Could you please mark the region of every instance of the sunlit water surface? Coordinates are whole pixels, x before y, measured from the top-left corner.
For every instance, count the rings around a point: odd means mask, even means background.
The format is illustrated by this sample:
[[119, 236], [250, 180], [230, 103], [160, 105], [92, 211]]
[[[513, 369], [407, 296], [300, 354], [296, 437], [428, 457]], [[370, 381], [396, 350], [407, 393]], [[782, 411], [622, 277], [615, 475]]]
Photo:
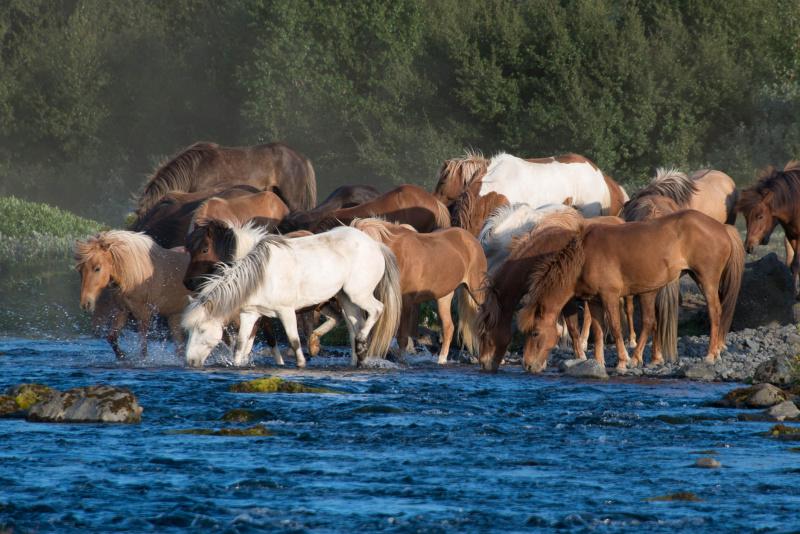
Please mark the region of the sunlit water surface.
[[[146, 410], [140, 425], [42, 424], [0, 419], [0, 530], [73, 532], [98, 531], [183, 531], [188, 529], [245, 532], [267, 530], [420, 532], [549, 529], [612, 531], [792, 531], [800, 527], [800, 454], [762, 435], [771, 424], [738, 422], [735, 413], [706, 406], [734, 386], [683, 381], [573, 381], [552, 375], [533, 377], [512, 366], [491, 377], [471, 366], [438, 367], [420, 360], [409, 370], [350, 371], [344, 358], [328, 358], [303, 371], [186, 370], [163, 346], [141, 365], [119, 366], [104, 342], [92, 340], [42, 341], [0, 338], [0, 388], [34, 380], [60, 389], [104, 382], [132, 389]], [[293, 394], [246, 395], [227, 392], [232, 383], [269, 372], [344, 392], [339, 395]], [[174, 434], [179, 429], [236, 427], [219, 419], [228, 409], [243, 408], [268, 410], [262, 423], [274, 433], [269, 437], [223, 437]], [[651, 502], [646, 499], [682, 491], [695, 493], [702, 501]], [[692, 467], [699, 456], [713, 456], [723, 464], [719, 470]]]

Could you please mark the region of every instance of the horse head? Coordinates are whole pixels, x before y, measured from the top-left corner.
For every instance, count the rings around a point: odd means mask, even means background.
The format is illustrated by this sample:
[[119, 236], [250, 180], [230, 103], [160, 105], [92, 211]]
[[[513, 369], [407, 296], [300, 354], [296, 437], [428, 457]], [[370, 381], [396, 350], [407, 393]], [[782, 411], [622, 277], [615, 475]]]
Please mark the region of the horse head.
[[103, 289], [107, 287], [114, 279], [114, 265], [108, 243], [91, 243], [78, 241], [75, 246], [78, 251], [76, 255], [77, 263], [75, 267], [81, 277], [81, 284], [80, 305], [83, 310], [93, 312], [97, 301]]
[[185, 312], [182, 321], [182, 326], [188, 333], [186, 348], [186, 354], [187, 364], [192, 367], [202, 367], [210, 353], [222, 341], [223, 325], [221, 320], [210, 317], [206, 306], [209, 304], [190, 298], [190, 303]]
[[183, 281], [184, 287], [193, 292], [198, 291], [206, 276], [215, 272], [218, 263], [231, 262], [233, 254], [232, 234], [227, 226], [221, 221], [211, 220], [201, 224], [197, 225], [187, 237], [186, 248], [191, 257]]
[[479, 360], [482, 370], [490, 372], [497, 372], [500, 364], [512, 339], [511, 318], [502, 308], [497, 291], [491, 284], [485, 284], [484, 293], [485, 297], [484, 301], [480, 306], [478, 312]]
[[520, 312], [518, 319], [521, 330], [527, 334], [523, 354], [523, 369], [532, 373], [542, 372], [547, 364], [547, 358], [550, 350], [556, 346], [559, 336], [557, 323], [558, 313], [552, 311], [545, 311], [536, 305], [536, 309], [524, 308]]
[[766, 189], [760, 193], [750, 190], [744, 191], [740, 200], [738, 209], [745, 214], [747, 232], [745, 242], [745, 248], [748, 253], [752, 253], [755, 247], [760, 244], [765, 245], [767, 244], [773, 231], [779, 221], [774, 214], [772, 202], [774, 195], [771, 190]]

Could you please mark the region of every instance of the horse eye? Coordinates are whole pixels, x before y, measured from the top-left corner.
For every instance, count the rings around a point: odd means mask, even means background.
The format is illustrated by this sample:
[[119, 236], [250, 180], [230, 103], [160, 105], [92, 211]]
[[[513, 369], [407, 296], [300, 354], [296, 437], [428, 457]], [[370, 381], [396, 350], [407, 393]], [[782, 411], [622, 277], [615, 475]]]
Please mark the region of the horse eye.
[[100, 266], [97, 266], [94, 268], [94, 272], [100, 272], [101, 268]]
[[209, 252], [209, 248], [204, 248], [202, 251], [203, 254], [207, 254]]
[[539, 333], [538, 331], [532, 331], [530, 335], [535, 338], [536, 337], [540, 334]]

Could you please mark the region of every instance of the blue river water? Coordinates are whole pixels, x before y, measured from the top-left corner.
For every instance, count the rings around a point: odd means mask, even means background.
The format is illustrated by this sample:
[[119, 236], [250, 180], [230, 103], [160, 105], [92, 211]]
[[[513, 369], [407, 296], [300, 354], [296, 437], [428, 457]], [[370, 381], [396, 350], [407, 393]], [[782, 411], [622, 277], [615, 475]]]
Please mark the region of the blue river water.
[[[22, 382], [41, 382], [60, 389], [103, 382], [132, 389], [145, 411], [139, 425], [45, 424], [0, 418], [0, 532], [72, 532], [105, 531], [146, 532], [212, 531], [233, 532], [282, 531], [309, 532], [632, 531], [753, 531], [784, 532], [800, 530], [800, 455], [788, 444], [763, 436], [770, 423], [738, 422], [736, 412], [707, 405], [735, 385], [622, 379], [602, 383], [570, 380], [555, 375], [529, 376], [513, 365], [492, 376], [464, 364], [440, 368], [423, 362], [406, 369], [356, 371], [345, 368], [345, 358], [328, 358], [303, 371], [268, 368], [245, 371], [217, 368], [190, 371], [168, 356], [137, 365], [119, 366], [104, 342], [87, 339], [59, 341], [0, 338], [0, 389]], [[179, 429], [236, 427], [219, 419], [231, 408], [265, 409], [262, 422], [274, 434], [267, 437], [229, 437], [175, 434]], [[340, 395], [304, 394], [243, 394], [227, 392], [232, 383], [270, 373], [341, 391]], [[652, 502], [651, 497], [690, 491], [700, 500]], [[692, 467], [699, 456], [712, 456], [723, 464], [718, 470]]]

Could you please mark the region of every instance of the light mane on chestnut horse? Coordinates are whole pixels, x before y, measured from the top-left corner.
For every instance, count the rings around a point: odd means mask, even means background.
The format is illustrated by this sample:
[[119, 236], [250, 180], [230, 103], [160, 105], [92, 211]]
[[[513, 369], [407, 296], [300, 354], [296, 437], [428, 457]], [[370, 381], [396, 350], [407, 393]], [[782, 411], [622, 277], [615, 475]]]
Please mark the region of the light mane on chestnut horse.
[[[438, 198], [445, 199], [450, 204], [457, 196], [455, 191], [469, 189], [479, 197], [493, 191], [506, 196], [510, 203], [526, 203], [535, 207], [550, 203], [560, 202], [565, 198], [572, 197], [575, 206], [586, 217], [609, 215], [611, 208], [612, 196], [607, 178], [592, 161], [576, 153], [544, 158], [522, 159], [503, 152], [486, 161], [473, 156], [469, 159], [479, 167], [465, 183], [466, 175], [457, 165], [445, 165], [440, 172], [440, 177], [435, 192]], [[624, 198], [624, 190], [615, 192]]]
[[484, 174], [490, 161], [485, 158], [481, 152], [467, 150], [463, 157], [446, 160], [441, 167], [437, 176], [437, 184], [435, 188], [435, 194], [438, 200], [449, 206], [466, 190], [468, 186], [478, 174]]
[[136, 215], [141, 217], [164, 196], [171, 191], [196, 192], [227, 184], [240, 183], [251, 185], [263, 190], [273, 187], [278, 187], [291, 209], [311, 209], [316, 203], [316, 179], [313, 167], [307, 158], [284, 144], [274, 143], [245, 147], [225, 147], [209, 142], [198, 142], [184, 149], [160, 165], [149, 178], [137, 203]]
[[348, 225], [357, 218], [381, 217], [387, 221], [402, 224], [408, 224], [414, 227], [419, 232], [426, 233], [437, 229], [450, 227], [450, 214], [446, 206], [440, 202], [430, 193], [419, 186], [406, 184], [392, 190], [371, 201], [349, 208], [344, 208], [330, 212], [328, 216], [312, 225], [308, 229], [316, 233], [340, 225]]
[[[147, 354], [147, 334], [153, 314], [158, 313], [167, 319], [174, 339], [180, 345], [184, 337], [180, 326], [180, 316], [187, 304], [189, 292], [183, 286], [182, 279], [190, 257], [185, 253], [162, 248], [144, 234], [120, 230], [113, 230], [100, 233], [83, 241], [77, 241], [75, 245], [76, 270], [81, 274], [81, 307], [92, 312], [101, 291], [113, 282], [116, 286], [117, 301], [124, 305], [139, 323], [142, 358]], [[124, 354], [116, 343], [118, 331], [109, 340], [117, 357], [124, 358]], [[124, 325], [115, 324], [112, 328], [120, 328]]]
[[460, 337], [466, 349], [474, 355], [477, 351], [477, 343], [475, 325], [478, 307], [482, 300], [480, 288], [486, 269], [486, 260], [478, 241], [466, 231], [460, 228], [441, 229], [427, 234], [419, 234], [412, 228], [376, 219], [356, 219], [351, 225], [365, 233], [373, 239], [388, 246], [395, 255], [400, 272], [400, 284], [403, 302], [400, 323], [397, 334], [398, 345], [401, 349], [405, 348], [413, 327], [414, 309], [418, 304], [435, 299], [442, 330], [442, 343], [438, 360], [439, 365], [446, 363], [454, 331], [450, 308], [455, 293], [457, 299]]
[[[619, 356], [617, 369], [623, 373], [628, 363], [628, 355], [621, 334], [618, 302], [621, 296], [637, 294], [644, 303], [641, 336], [633, 358], [633, 365], [642, 365], [642, 353], [653, 324], [652, 302], [659, 288], [678, 277], [683, 270], [689, 270], [705, 294], [711, 326], [706, 362], [712, 363], [719, 358], [732, 320], [744, 267], [744, 250], [735, 227], [722, 224], [695, 210], [684, 210], [656, 219], [619, 225], [593, 225], [577, 232], [563, 231], [556, 241], [562, 244], [551, 257], [536, 259], [529, 279], [530, 288], [519, 318], [520, 330], [529, 334], [525, 345], [523, 365], [529, 371], [537, 372], [545, 367], [548, 352], [556, 344], [556, 318], [566, 303], [575, 296], [581, 299], [600, 298], [611, 325]], [[659, 363], [659, 348], [654, 346], [654, 363]]]
[[487, 219], [493, 215], [499, 208], [510, 205], [509, 201], [504, 195], [493, 192], [483, 196], [476, 196], [471, 190], [467, 190], [462, 193], [451, 207], [452, 219], [452, 226], [456, 226], [464, 229], [474, 236], [478, 237]]
[[[745, 247], [748, 253], [752, 253], [756, 245], [767, 245], [775, 227], [780, 224], [793, 251], [797, 251], [800, 243], [800, 163], [791, 160], [782, 171], [771, 167], [763, 171], [755, 184], [742, 191], [737, 207], [745, 216], [747, 228]], [[800, 256], [794, 253], [790, 264], [795, 288], [800, 271]], [[787, 247], [787, 259], [790, 254]], [[800, 292], [796, 297], [800, 300]]]

